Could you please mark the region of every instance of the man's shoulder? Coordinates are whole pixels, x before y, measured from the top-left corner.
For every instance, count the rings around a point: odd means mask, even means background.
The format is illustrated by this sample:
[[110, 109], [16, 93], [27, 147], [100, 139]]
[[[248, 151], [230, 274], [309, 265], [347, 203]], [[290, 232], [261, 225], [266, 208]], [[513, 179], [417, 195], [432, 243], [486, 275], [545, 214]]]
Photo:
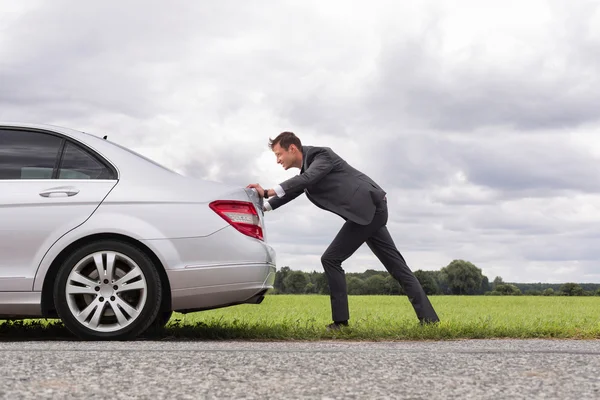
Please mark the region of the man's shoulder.
[[323, 146], [302, 145], [302, 150], [304, 154], [314, 154], [324, 152], [333, 152], [333, 151], [330, 147], [324, 146]]
[[342, 158], [329, 147], [327, 146], [303, 146], [303, 153], [307, 163], [308, 164], [312, 163], [316, 159], [320, 157], [324, 156], [331, 160], [335, 162], [343, 161]]

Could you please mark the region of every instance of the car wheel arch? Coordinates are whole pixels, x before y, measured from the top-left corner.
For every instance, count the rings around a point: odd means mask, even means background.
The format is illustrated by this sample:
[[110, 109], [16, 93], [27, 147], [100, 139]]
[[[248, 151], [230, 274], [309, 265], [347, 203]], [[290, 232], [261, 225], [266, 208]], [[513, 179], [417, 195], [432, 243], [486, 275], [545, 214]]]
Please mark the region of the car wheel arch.
[[135, 239], [125, 235], [113, 233], [103, 233], [87, 236], [79, 239], [65, 247], [54, 259], [45, 275], [42, 290], [41, 301], [42, 315], [47, 318], [58, 318], [53, 296], [53, 290], [58, 271], [63, 262], [79, 247], [101, 240], [119, 240], [135, 246], [145, 253], [152, 261], [155, 265], [160, 278], [163, 293], [160, 311], [168, 311], [172, 309], [171, 300], [171, 292], [170, 283], [163, 264], [155, 253], [143, 243]]

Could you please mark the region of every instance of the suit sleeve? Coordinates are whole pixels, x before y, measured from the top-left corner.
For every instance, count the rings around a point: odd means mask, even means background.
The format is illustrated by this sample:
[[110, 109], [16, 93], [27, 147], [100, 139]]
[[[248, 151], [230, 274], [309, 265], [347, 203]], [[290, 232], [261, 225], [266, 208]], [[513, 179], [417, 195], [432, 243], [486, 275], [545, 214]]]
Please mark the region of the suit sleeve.
[[266, 202], [271, 206], [271, 210], [274, 210], [283, 205], [294, 199], [304, 192], [302, 191], [304, 190], [300, 190], [296, 192], [286, 192], [285, 196], [281, 197], [273, 197]]
[[[309, 167], [301, 174], [291, 178], [279, 184], [286, 193], [291, 192], [301, 192], [307, 187], [316, 183], [326, 175], [333, 169], [333, 162], [326, 151], [322, 151], [315, 155], [315, 156]], [[286, 194], [282, 199], [288, 196]]]

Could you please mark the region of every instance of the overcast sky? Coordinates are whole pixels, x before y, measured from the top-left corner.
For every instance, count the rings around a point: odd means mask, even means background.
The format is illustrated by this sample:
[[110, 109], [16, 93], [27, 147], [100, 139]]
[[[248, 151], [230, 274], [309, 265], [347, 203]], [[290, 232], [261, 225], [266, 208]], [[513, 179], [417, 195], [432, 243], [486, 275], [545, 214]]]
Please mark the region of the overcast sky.
[[[469, 259], [492, 281], [497, 275], [510, 282], [600, 282], [600, 8], [596, 1], [361, 1], [104, 1], [100, 2], [0, 0], [0, 120], [58, 124], [111, 138], [187, 175], [243, 186], [256, 181], [269, 188], [300, 172], [296, 169], [284, 172], [267, 146], [268, 139], [287, 129], [296, 133], [305, 144], [328, 146], [382, 185], [388, 193], [390, 233], [412, 269], [438, 270], [455, 259]], [[308, 271], [323, 271], [319, 258], [344, 221], [317, 208], [303, 196], [266, 216], [271, 243], [278, 253], [278, 265]], [[384, 268], [365, 245], [343, 265], [350, 272]]]

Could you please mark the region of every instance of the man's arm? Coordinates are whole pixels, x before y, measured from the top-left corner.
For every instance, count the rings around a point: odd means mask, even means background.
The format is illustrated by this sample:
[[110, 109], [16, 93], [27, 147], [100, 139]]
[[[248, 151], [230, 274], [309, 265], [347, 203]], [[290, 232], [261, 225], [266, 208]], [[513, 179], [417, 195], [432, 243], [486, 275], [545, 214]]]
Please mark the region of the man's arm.
[[264, 205], [266, 211], [274, 210], [294, 199], [304, 192], [300, 190], [296, 192], [288, 192], [282, 197], [273, 197], [266, 201]]
[[[326, 150], [322, 150], [316, 154], [309, 168], [303, 173], [287, 180], [280, 184], [281, 187], [285, 193], [292, 192], [302, 192], [307, 187], [317, 182], [330, 172], [333, 168], [333, 162]], [[283, 198], [287, 197], [287, 193]]]
[[[260, 191], [261, 187], [256, 188], [264, 195], [263, 197], [268, 199], [269, 198], [275, 196], [282, 197], [286, 194], [285, 193], [280, 185], [277, 185], [271, 189], [267, 189], [263, 191]], [[254, 185], [250, 185], [248, 186], [252, 186]]]

